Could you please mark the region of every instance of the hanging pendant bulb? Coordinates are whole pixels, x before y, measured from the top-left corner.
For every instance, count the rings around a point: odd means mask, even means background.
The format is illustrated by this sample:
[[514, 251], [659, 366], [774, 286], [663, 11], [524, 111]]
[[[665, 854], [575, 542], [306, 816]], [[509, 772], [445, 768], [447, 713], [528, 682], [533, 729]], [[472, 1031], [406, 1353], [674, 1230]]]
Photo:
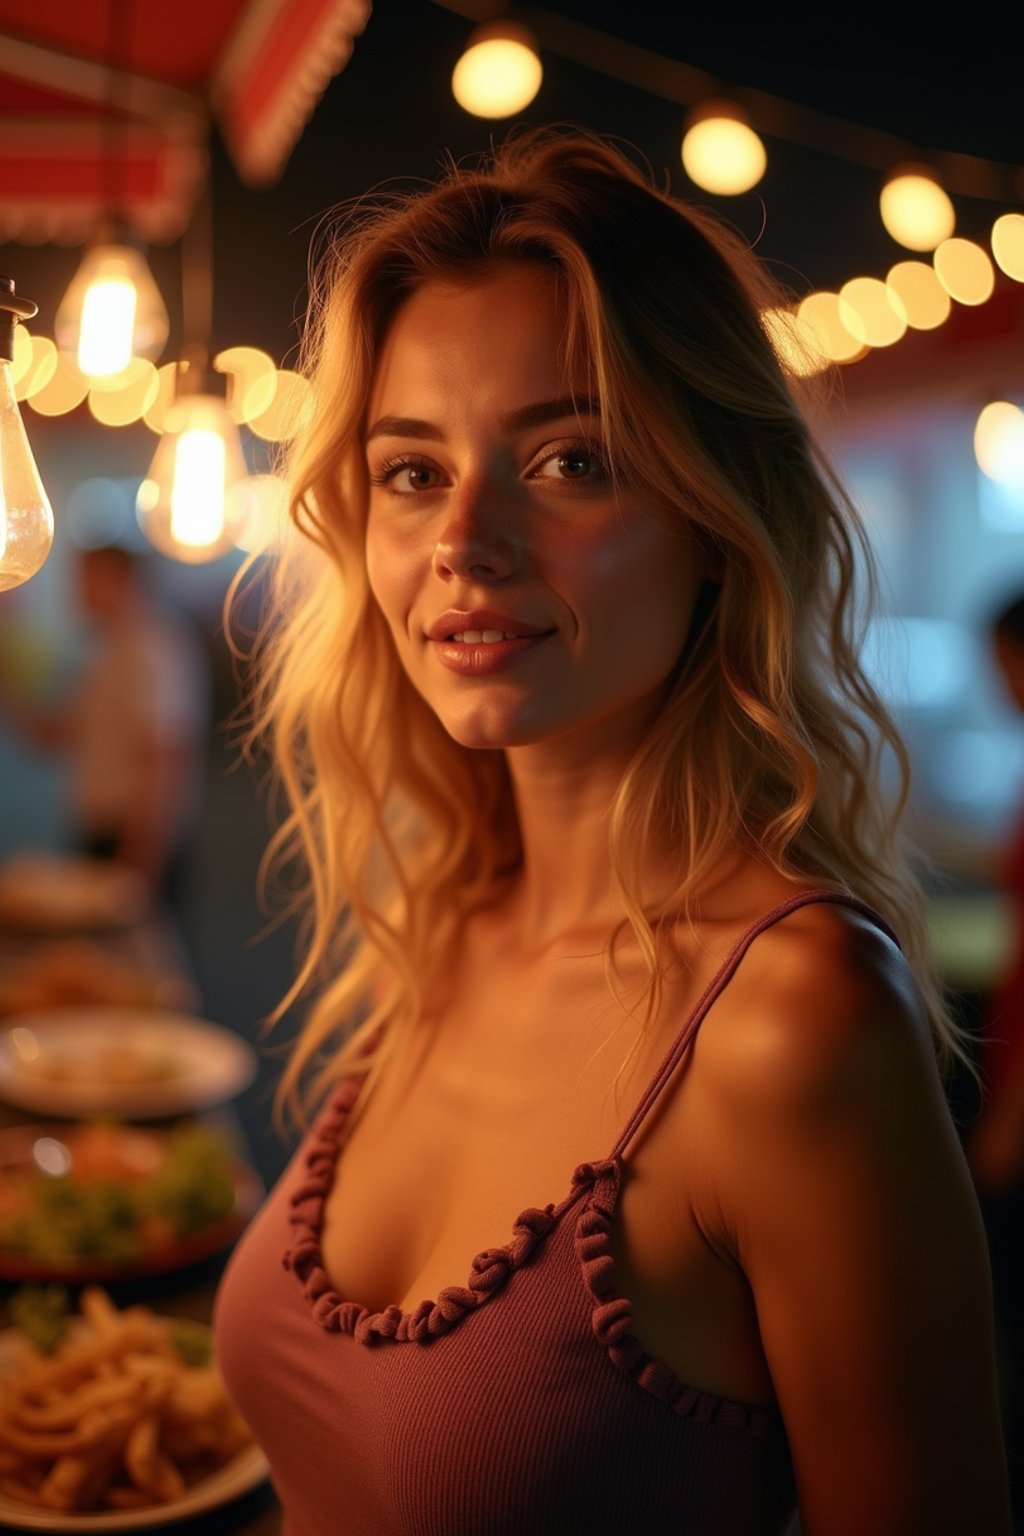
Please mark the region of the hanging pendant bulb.
[[14, 337], [17, 321], [33, 317], [38, 307], [31, 301], [15, 295], [13, 279], [0, 276], [0, 591], [7, 590], [27, 581], [43, 565], [52, 544], [54, 528], [52, 511], [33, 457], [18, 406], [11, 367], [14, 353]]
[[142, 253], [130, 245], [105, 241], [89, 248], [59, 307], [55, 321], [55, 335], [60, 350], [72, 354], [81, 373], [95, 380], [121, 374], [135, 355], [153, 361], [161, 354], [168, 336], [168, 316], [160, 292]]
[[139, 490], [136, 503], [138, 520], [145, 535], [158, 550], [186, 564], [210, 562], [234, 547], [246, 512], [239, 498], [229, 494], [247, 475], [239, 434], [224, 399], [209, 392], [209, 381], [202, 368], [180, 373], [178, 398], [166, 417], [163, 433], [148, 473]]

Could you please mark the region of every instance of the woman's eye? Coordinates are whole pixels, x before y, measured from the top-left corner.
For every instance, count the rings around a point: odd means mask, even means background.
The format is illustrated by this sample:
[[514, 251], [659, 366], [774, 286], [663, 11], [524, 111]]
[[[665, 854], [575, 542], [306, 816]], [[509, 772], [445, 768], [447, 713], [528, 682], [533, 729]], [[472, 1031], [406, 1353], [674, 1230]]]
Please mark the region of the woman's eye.
[[441, 482], [440, 472], [429, 464], [405, 460], [398, 460], [384, 463], [370, 475], [371, 485], [386, 486], [397, 494], [411, 494], [435, 489]]
[[582, 445], [561, 449], [551, 454], [540, 463], [534, 473], [538, 478], [553, 478], [568, 481], [591, 481], [604, 477], [604, 463], [596, 449]]

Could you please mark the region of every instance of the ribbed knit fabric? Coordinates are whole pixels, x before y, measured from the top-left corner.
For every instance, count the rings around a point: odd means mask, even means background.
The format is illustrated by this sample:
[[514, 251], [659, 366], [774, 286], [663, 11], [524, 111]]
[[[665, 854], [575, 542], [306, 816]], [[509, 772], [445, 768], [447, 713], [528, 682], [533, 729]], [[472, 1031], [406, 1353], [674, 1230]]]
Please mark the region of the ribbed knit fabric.
[[221, 1285], [214, 1319], [217, 1356], [231, 1392], [266, 1451], [285, 1512], [285, 1536], [653, 1536], [783, 1536], [796, 1509], [791, 1466], [781, 1417], [774, 1406], [737, 1403], [682, 1384], [670, 1368], [650, 1357], [632, 1330], [631, 1306], [616, 1286], [610, 1234], [626, 1150], [754, 938], [800, 905], [837, 900], [858, 909], [892, 935], [882, 919], [854, 898], [806, 891], [771, 910], [742, 936], [701, 997], [608, 1158], [578, 1166], [564, 1200], [521, 1213], [508, 1244], [476, 1255], [465, 1285], [453, 1285], [407, 1314], [395, 1306], [378, 1313], [334, 1293], [323, 1267], [319, 1238], [344, 1126], [360, 1086], [355, 1078], [342, 1081], [265, 1206], [236, 1249]]

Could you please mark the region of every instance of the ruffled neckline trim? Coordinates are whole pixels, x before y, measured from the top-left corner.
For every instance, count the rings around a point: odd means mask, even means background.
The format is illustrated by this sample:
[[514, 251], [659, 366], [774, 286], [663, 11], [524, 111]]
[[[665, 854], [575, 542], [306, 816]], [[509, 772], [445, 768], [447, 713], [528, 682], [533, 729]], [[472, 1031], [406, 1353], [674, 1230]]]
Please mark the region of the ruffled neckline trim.
[[736, 1428], [764, 1439], [782, 1433], [782, 1415], [774, 1405], [746, 1404], [685, 1386], [671, 1368], [648, 1354], [634, 1334], [631, 1302], [615, 1290], [612, 1221], [624, 1167], [620, 1157], [582, 1163], [573, 1172], [570, 1192], [560, 1205], [527, 1208], [514, 1219], [512, 1240], [504, 1246], [485, 1249], [473, 1258], [467, 1284], [442, 1288], [435, 1300], [424, 1300], [411, 1312], [393, 1304], [380, 1312], [339, 1296], [325, 1270], [321, 1246], [325, 1203], [332, 1184], [346, 1122], [362, 1086], [359, 1077], [342, 1080], [321, 1118], [304, 1159], [304, 1177], [290, 1199], [289, 1222], [294, 1236], [282, 1262], [299, 1280], [316, 1323], [327, 1332], [351, 1334], [359, 1344], [370, 1345], [385, 1341], [427, 1343], [453, 1330], [465, 1316], [486, 1304], [501, 1290], [511, 1274], [528, 1263], [568, 1209], [585, 1195], [576, 1223], [574, 1245], [584, 1281], [593, 1299], [592, 1330], [617, 1368], [679, 1416]]

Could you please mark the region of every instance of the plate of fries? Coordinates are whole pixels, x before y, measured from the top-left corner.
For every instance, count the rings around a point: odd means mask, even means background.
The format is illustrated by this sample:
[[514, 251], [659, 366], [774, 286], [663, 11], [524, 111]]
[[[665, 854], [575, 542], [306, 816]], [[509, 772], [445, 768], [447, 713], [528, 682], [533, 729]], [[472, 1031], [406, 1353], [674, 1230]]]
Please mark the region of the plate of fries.
[[104, 1291], [94, 1286], [81, 1292], [81, 1312], [53, 1352], [45, 1355], [17, 1329], [0, 1333], [0, 1526], [57, 1532], [136, 1531], [168, 1524], [226, 1504], [259, 1486], [268, 1476], [267, 1465], [212, 1363], [193, 1363], [209, 1350], [209, 1332], [200, 1325], [157, 1315], [144, 1305], [118, 1310]]

